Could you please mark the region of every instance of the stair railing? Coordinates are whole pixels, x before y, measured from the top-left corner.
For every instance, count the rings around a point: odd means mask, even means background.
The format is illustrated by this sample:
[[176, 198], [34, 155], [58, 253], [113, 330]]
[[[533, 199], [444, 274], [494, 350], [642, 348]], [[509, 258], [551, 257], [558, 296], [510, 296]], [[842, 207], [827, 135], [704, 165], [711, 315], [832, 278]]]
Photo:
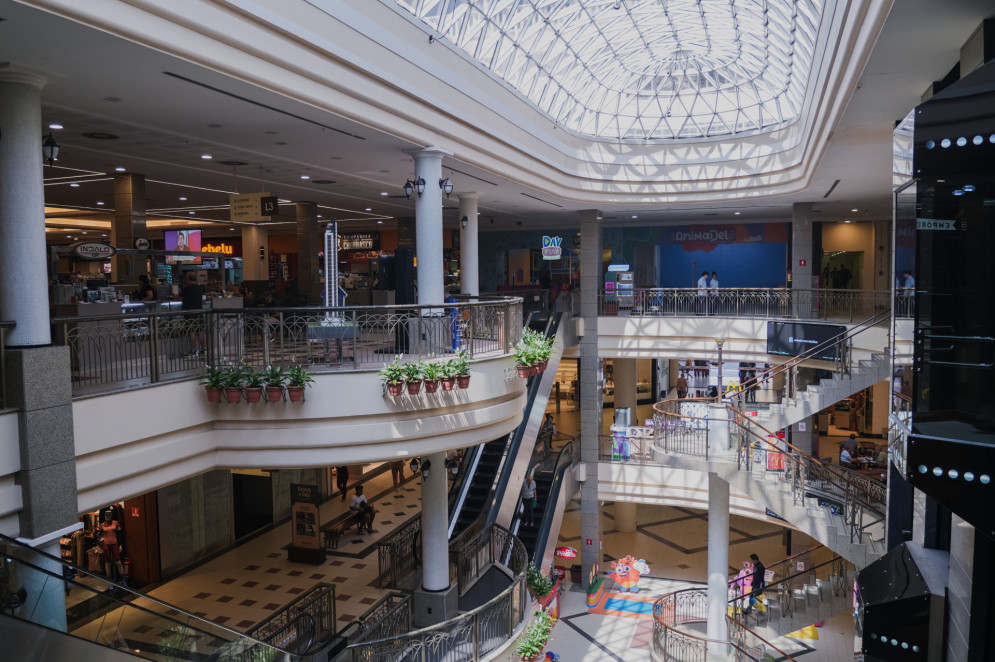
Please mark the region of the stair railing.
[[815, 360], [826, 360], [817, 357], [831, 355], [835, 357], [833, 371], [841, 375], [852, 375], [853, 338], [870, 329], [886, 324], [890, 318], [890, 309], [878, 313], [866, 319], [822, 342], [758, 375], [752, 384], [742, 384], [726, 393], [724, 397], [735, 399], [741, 410], [744, 403], [744, 397], [748, 388], [759, 388], [761, 384], [771, 382], [776, 378], [783, 375], [785, 380], [785, 399], [794, 399], [802, 386], [808, 384], [800, 384], [798, 370], [807, 362]]

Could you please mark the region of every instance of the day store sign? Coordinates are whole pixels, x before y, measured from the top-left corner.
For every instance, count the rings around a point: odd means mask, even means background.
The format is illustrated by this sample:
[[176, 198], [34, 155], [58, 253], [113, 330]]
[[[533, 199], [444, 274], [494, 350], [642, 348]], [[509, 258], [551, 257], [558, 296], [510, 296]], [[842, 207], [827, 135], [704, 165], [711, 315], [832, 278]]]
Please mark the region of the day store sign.
[[557, 260], [561, 259], [562, 253], [561, 243], [563, 238], [559, 237], [542, 236], [542, 255], [544, 260]]

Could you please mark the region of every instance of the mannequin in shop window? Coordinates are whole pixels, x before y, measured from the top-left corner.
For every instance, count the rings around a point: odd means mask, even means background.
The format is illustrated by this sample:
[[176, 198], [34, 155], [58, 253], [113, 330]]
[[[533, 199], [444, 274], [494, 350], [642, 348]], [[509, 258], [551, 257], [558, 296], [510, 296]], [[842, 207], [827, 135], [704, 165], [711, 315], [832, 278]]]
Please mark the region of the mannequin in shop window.
[[112, 577], [111, 570], [112, 564], [116, 567], [121, 585], [127, 585], [123, 564], [121, 560], [118, 536], [121, 526], [119, 521], [113, 518], [113, 512], [109, 509], [104, 512], [104, 519], [99, 525], [102, 535], [102, 545], [105, 573], [108, 577]]

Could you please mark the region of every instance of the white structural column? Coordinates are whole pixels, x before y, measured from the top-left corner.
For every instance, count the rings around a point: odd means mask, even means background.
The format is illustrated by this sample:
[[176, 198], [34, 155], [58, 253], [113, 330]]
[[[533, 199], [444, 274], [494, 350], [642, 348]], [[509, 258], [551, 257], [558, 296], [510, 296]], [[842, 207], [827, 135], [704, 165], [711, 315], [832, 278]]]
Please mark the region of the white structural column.
[[[707, 616], [707, 639], [717, 642], [724, 642], [728, 640], [728, 631], [726, 619], [728, 596], [729, 516], [729, 484], [714, 473], [709, 473], [708, 547], [707, 560], [708, 577], [707, 582], [708, 607]], [[725, 656], [726, 646], [721, 643], [708, 643], [709, 659]]]
[[0, 206], [0, 280], [7, 295], [0, 299], [0, 320], [17, 321], [7, 340], [7, 345], [24, 347], [47, 345], [51, 340], [48, 308], [42, 303], [48, 300], [48, 282], [46, 250], [42, 146], [41, 91], [47, 80], [42, 74], [0, 64]]
[[408, 152], [415, 160], [415, 179], [423, 178], [425, 182], [424, 194], [415, 193], [416, 236], [417, 256], [417, 301], [419, 305], [436, 304], [442, 303], [445, 298], [442, 225], [442, 200], [443, 192], [439, 184], [442, 177], [442, 159], [452, 153], [434, 146]]
[[242, 225], [243, 279], [247, 281], [256, 280], [269, 280], [269, 269], [268, 228], [263, 225]]
[[[478, 194], [474, 192], [459, 193], [460, 245], [461, 290], [463, 294], [479, 295], [479, 262], [478, 239]], [[467, 220], [464, 228], [463, 222], [463, 218]]]
[[637, 376], [636, 359], [613, 359], [614, 403], [614, 409], [629, 408], [631, 425], [637, 425]]
[[423, 566], [422, 589], [426, 591], [435, 592], [443, 591], [449, 588], [448, 529], [448, 513], [447, 478], [445, 466], [446, 453], [436, 453], [422, 458], [423, 462], [430, 462], [430, 469], [428, 477], [422, 479], [422, 552]]

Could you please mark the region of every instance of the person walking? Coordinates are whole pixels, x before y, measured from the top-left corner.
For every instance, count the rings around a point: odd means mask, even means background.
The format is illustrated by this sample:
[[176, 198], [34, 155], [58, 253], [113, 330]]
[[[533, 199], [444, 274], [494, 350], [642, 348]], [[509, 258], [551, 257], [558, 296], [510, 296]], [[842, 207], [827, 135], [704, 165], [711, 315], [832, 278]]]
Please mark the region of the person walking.
[[346, 501], [346, 494], [348, 487], [349, 475], [349, 471], [348, 467], [343, 465], [336, 468], [336, 484], [341, 493], [341, 501]]
[[551, 413], [546, 413], [544, 421], [539, 432], [539, 439], [543, 447], [543, 459], [550, 458], [552, 451], [552, 439], [556, 432], [555, 424]]
[[522, 490], [521, 497], [522, 505], [524, 510], [523, 517], [523, 526], [534, 527], [534, 512], [536, 505], [536, 484], [533, 473], [531, 471], [527, 476]]
[[404, 460], [395, 460], [390, 462], [390, 466], [392, 478], [393, 486], [396, 487], [404, 481]]
[[749, 555], [753, 568], [750, 584], [749, 604], [743, 612], [748, 614], [751, 609], [758, 604], [758, 599], [762, 596], [763, 590], [766, 585], [766, 581], [765, 577], [766, 569], [764, 565], [760, 560], [756, 553]]

